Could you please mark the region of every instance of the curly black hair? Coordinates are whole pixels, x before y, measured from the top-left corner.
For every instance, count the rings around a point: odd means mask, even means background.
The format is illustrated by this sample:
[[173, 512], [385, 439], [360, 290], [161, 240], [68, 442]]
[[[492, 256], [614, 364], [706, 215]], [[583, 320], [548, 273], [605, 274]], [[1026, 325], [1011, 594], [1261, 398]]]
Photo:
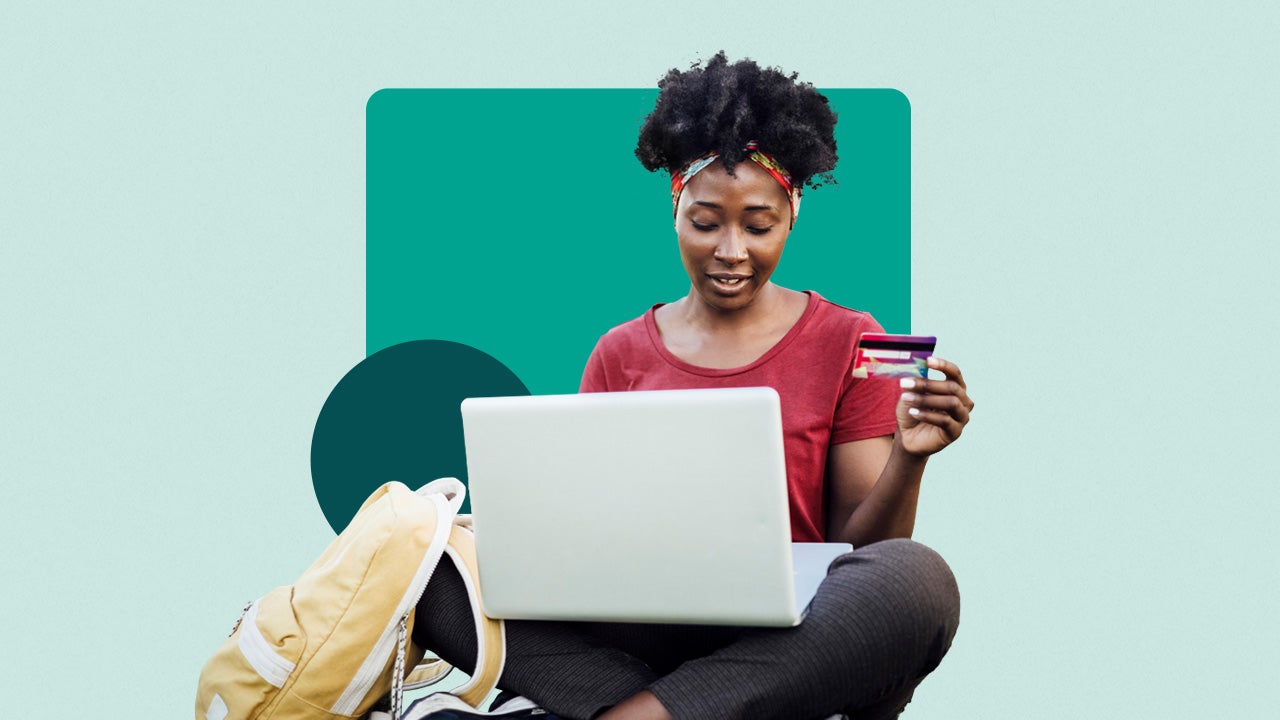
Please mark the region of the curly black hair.
[[722, 50], [701, 67], [698, 62], [685, 71], [672, 68], [658, 84], [660, 93], [653, 110], [643, 122], [635, 154], [648, 171], [662, 169], [674, 173], [691, 160], [715, 151], [729, 172], [748, 155], [744, 145], [755, 140], [761, 150], [774, 156], [791, 174], [795, 185], [815, 187], [834, 180], [830, 173], [837, 161], [834, 127], [837, 119], [827, 100], [810, 83], [798, 82], [796, 72], [788, 75], [776, 68], [762, 68], [749, 58], [730, 64]]

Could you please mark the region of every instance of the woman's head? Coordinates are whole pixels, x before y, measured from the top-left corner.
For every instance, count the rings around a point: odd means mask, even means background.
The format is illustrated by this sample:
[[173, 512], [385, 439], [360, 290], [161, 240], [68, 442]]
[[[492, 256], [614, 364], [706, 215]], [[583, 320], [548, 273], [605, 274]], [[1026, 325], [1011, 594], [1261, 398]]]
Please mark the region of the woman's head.
[[683, 71], [672, 69], [659, 83], [660, 93], [654, 108], [641, 128], [636, 154], [645, 168], [677, 174], [690, 162], [714, 152], [729, 173], [752, 153], [747, 144], [754, 142], [762, 152], [772, 156], [788, 172], [795, 187], [820, 185], [822, 181], [833, 181], [830, 174], [837, 160], [834, 130], [837, 115], [829, 109], [828, 100], [809, 84], [796, 81], [796, 74], [787, 75], [775, 68], [762, 68], [749, 58], [730, 64], [722, 51], [705, 64]]
[[671, 171], [676, 232], [683, 262], [692, 282], [692, 296], [716, 311], [735, 311], [758, 305], [756, 300], [770, 293], [770, 279], [778, 263], [797, 210], [801, 185], [816, 186], [815, 177], [829, 180], [836, 161], [834, 132], [835, 116], [824, 97], [812, 87], [774, 69], [762, 68], [748, 59], [730, 65], [721, 52], [705, 65], [685, 71], [672, 70], [660, 83], [662, 93], [642, 128], [636, 154], [647, 169]]

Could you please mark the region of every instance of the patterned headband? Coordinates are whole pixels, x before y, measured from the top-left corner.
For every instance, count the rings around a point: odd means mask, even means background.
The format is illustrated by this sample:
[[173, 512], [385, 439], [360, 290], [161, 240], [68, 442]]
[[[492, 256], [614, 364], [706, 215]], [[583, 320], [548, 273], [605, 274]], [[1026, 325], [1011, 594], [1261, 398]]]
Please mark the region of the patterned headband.
[[[790, 226], [794, 227], [800, 203], [800, 188], [794, 186], [790, 173], [783, 168], [774, 157], [758, 149], [758, 145], [754, 140], [747, 143], [744, 149], [751, 151], [747, 158], [768, 172], [781, 186], [788, 195], [791, 212], [791, 221]], [[678, 207], [678, 202], [684, 188], [693, 176], [719, 158], [719, 154], [712, 152], [691, 161], [672, 176], [671, 187], [674, 217]]]

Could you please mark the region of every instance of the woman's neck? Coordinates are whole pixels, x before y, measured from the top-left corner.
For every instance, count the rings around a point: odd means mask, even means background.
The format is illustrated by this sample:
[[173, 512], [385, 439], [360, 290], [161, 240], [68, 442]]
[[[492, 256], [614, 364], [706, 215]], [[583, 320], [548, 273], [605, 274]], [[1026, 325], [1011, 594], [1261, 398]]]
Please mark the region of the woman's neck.
[[773, 286], [769, 295], [760, 295], [752, 305], [729, 312], [706, 306], [698, 295], [692, 295], [657, 309], [654, 318], [661, 341], [665, 348], [680, 360], [699, 367], [722, 369], [743, 367], [759, 359], [787, 335], [803, 315], [811, 300], [805, 294]]
[[709, 333], [728, 334], [753, 330], [775, 321], [786, 302], [786, 296], [792, 292], [771, 283], [765, 285], [749, 305], [728, 311], [708, 304], [692, 287], [689, 294], [676, 303], [678, 316], [687, 324]]

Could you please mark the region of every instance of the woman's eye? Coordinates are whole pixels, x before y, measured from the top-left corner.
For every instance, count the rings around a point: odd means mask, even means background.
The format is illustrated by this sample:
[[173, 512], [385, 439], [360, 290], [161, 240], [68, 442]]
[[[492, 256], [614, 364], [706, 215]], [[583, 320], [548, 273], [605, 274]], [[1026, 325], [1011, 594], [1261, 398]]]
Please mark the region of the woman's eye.
[[755, 235], [763, 235], [768, 233], [774, 228], [771, 226], [767, 227], [747, 227], [746, 229], [748, 233]]
[[705, 232], [710, 231], [716, 229], [717, 225], [713, 224], [703, 224], [696, 221], [691, 221], [691, 223], [695, 229], [701, 231]]

